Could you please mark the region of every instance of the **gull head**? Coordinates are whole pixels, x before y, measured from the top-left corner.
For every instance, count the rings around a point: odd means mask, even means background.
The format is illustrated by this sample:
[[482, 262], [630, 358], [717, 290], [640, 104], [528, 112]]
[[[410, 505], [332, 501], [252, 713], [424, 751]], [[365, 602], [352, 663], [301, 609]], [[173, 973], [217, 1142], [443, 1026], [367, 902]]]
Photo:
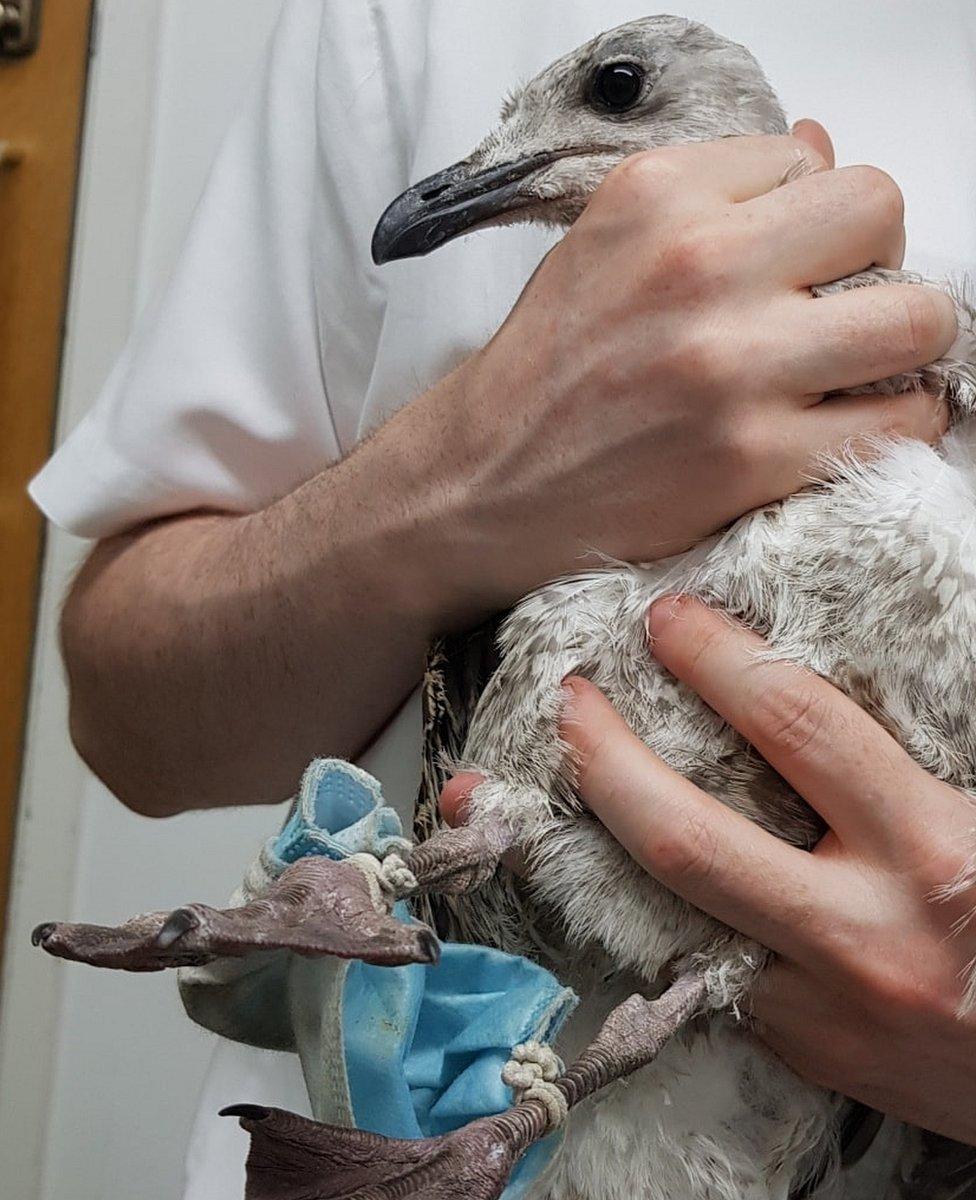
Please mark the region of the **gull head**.
[[549, 66], [505, 100], [498, 124], [467, 157], [412, 186], [391, 203], [378, 221], [371, 244], [375, 263], [422, 255], [471, 230], [510, 223], [535, 221], [566, 228], [580, 215], [593, 192], [615, 165], [634, 153], [663, 146], [740, 135], [786, 133], [784, 114], [756, 59], [743, 47], [718, 35], [704, 25], [674, 16], [655, 16], [632, 21], [604, 33]]

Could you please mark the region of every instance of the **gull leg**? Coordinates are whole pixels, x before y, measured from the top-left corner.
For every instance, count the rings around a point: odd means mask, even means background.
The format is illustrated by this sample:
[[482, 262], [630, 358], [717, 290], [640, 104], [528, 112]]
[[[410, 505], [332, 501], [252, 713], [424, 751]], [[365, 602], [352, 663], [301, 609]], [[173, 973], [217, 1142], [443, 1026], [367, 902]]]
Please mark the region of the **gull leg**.
[[514, 846], [515, 836], [508, 823], [498, 820], [441, 831], [414, 848], [408, 858], [409, 867], [416, 880], [418, 890], [443, 894], [461, 894], [479, 888], [491, 878], [503, 854]]
[[704, 976], [696, 973], [681, 975], [657, 1000], [649, 1000], [637, 994], [631, 996], [610, 1013], [595, 1039], [557, 1082], [565, 1094], [568, 1106], [572, 1108], [586, 1097], [654, 1061], [668, 1041], [699, 1011], [708, 991]]
[[393, 917], [374, 875], [349, 860], [337, 861], [323, 857], [305, 857], [288, 867], [261, 897], [239, 908], [217, 909], [201, 904], [190, 904], [167, 913], [158, 912], [139, 916], [116, 928], [51, 922], [35, 928], [32, 941], [54, 956], [110, 968], [133, 971], [155, 971], [170, 967], [201, 965], [219, 958], [245, 956], [255, 951], [285, 949], [307, 956], [332, 955], [382, 965], [437, 962], [440, 950], [434, 933], [425, 926], [408, 924]]
[[442, 1137], [413, 1140], [389, 1139], [373, 1133], [325, 1125], [276, 1109], [243, 1104], [223, 1110], [223, 1115], [237, 1116], [251, 1137], [245, 1200], [376, 1200], [403, 1200], [415, 1196], [430, 1200], [497, 1200], [521, 1156], [553, 1128], [553, 1107], [566, 1111], [594, 1092], [652, 1062], [666, 1043], [699, 1009], [707, 990], [701, 975], [683, 975], [656, 1001], [633, 995], [610, 1014], [594, 1041], [565, 1073], [547, 1085], [562, 1098], [556, 1106], [529, 1089], [508, 1111], [481, 1119]]

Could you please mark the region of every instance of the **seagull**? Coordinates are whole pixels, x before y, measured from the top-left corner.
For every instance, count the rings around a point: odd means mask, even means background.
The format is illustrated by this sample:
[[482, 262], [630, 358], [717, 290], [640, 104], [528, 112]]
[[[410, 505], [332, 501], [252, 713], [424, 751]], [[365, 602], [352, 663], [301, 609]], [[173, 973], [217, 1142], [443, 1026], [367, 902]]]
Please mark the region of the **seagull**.
[[[881, 1121], [873, 1113], [801, 1080], [757, 1041], [742, 1015], [767, 953], [652, 880], [578, 803], [559, 738], [560, 682], [570, 671], [595, 681], [646, 745], [692, 782], [795, 846], [811, 848], [823, 831], [818, 817], [736, 732], [646, 655], [645, 614], [652, 601], [674, 590], [699, 597], [764, 635], [776, 656], [804, 665], [865, 704], [918, 762], [972, 798], [976, 793], [976, 715], [971, 674], [976, 638], [976, 311], [955, 293], [959, 338], [941, 362], [864, 389], [892, 394], [920, 385], [946, 398], [954, 421], [941, 447], [894, 439], [865, 462], [848, 453], [832, 462], [827, 481], [748, 515], [687, 553], [656, 564], [612, 565], [552, 582], [525, 598], [498, 626], [435, 646], [428, 672], [425, 779], [411, 846], [367, 870], [355, 860], [299, 859], [269, 888], [224, 911], [197, 905], [142, 916], [113, 929], [49, 923], [35, 930], [36, 942], [55, 955], [130, 970], [205, 966], [270, 948], [383, 963], [436, 962], [438, 942], [429, 926], [397, 921], [391, 898], [406, 898], [442, 937], [488, 945], [544, 963], [584, 998], [558, 1049], [572, 1064], [547, 1076], [548, 1095], [516, 1081], [513, 1108], [442, 1137], [406, 1142], [334, 1127], [253, 1105], [233, 1110], [252, 1136], [250, 1197], [298, 1195], [275, 1182], [281, 1161], [307, 1165], [310, 1196], [498, 1197], [519, 1155], [558, 1124], [566, 1128], [561, 1150], [527, 1194], [533, 1200], [780, 1200], [853, 1196], [842, 1168], [862, 1152]], [[467, 157], [407, 189], [380, 216], [371, 247], [377, 264], [422, 255], [472, 231], [529, 220], [567, 229], [608, 174], [632, 153], [727, 136], [786, 133], [783, 109], [750, 51], [692, 20], [657, 15], [611, 29], [553, 63], [505, 100], [498, 124]], [[890, 1153], [891, 1194], [918, 1200], [974, 1194], [974, 1154], [923, 1132], [895, 1126]], [[446, 830], [436, 815], [436, 794], [452, 766], [479, 772], [466, 827]], [[924, 281], [906, 272], [875, 269], [811, 289], [816, 297], [849, 288]], [[514, 847], [523, 864], [517, 880], [500, 863]], [[958, 1181], [941, 1192], [940, 1154]], [[967, 1003], [976, 1004], [976, 980], [968, 980]]]

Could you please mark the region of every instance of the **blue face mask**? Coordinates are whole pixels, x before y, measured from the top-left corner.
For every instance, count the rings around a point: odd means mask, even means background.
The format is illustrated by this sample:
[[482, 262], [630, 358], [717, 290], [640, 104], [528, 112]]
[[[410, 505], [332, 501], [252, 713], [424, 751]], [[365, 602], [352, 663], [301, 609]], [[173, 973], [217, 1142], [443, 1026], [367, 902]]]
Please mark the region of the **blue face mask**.
[[[500, 1075], [514, 1045], [531, 1039], [550, 1045], [578, 999], [546, 970], [527, 959], [480, 946], [443, 943], [439, 964], [388, 968], [353, 962], [346, 967], [341, 993], [341, 1044], [353, 1121], [356, 1127], [398, 1138], [418, 1138], [446, 1133], [478, 1118], [505, 1111], [514, 1099]], [[316, 760], [307, 768], [294, 809], [280, 835], [266, 846], [265, 860], [275, 872], [309, 853], [338, 859], [362, 852], [382, 855], [410, 848], [395, 811], [383, 804], [379, 783], [360, 769], [338, 760]], [[531, 1149], [514, 1170], [503, 1200], [517, 1200], [545, 1167], [560, 1142], [555, 1132]], [[412, 919], [402, 902], [393, 910], [402, 920]]]

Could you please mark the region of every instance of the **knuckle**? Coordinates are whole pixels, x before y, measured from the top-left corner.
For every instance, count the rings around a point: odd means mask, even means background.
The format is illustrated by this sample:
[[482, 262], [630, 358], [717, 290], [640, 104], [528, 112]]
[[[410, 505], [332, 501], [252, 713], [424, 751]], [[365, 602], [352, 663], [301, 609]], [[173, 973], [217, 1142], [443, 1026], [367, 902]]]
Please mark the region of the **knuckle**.
[[960, 839], [953, 827], [955, 814], [943, 810], [934, 820], [931, 806], [925, 804], [924, 794], [920, 799], [918, 818], [905, 829], [904, 847], [906, 852], [904, 862], [914, 881], [919, 894], [925, 901], [927, 919], [943, 932], [946, 947], [956, 954], [972, 941], [971, 929], [976, 898], [976, 872], [968, 838]]
[[689, 335], [672, 345], [662, 359], [661, 364], [677, 383], [686, 385], [700, 391], [717, 385], [728, 376], [728, 365], [724, 351], [716, 340], [702, 336]]
[[928, 980], [919, 978], [911, 972], [878, 961], [863, 968], [858, 979], [858, 986], [867, 1006], [889, 1025], [897, 1027], [907, 1023], [911, 1025], [922, 1019], [926, 1021], [954, 1020], [957, 1014], [958, 996], [951, 995]]
[[790, 685], [775, 684], [764, 690], [759, 698], [757, 716], [762, 733], [768, 742], [782, 753], [791, 757], [801, 755], [821, 739], [826, 719], [825, 703], [808, 684], [794, 682]]
[[670, 192], [675, 186], [679, 168], [680, 156], [675, 153], [673, 148], [665, 147], [635, 153], [625, 158], [610, 171], [604, 185], [612, 192], [619, 190], [632, 197], [635, 193], [643, 199], [651, 199], [658, 195]]
[[887, 223], [900, 225], [904, 221], [905, 209], [904, 196], [901, 189], [894, 179], [882, 169], [868, 165], [850, 168], [851, 173], [860, 194], [864, 201]]
[[656, 827], [649, 828], [640, 845], [641, 860], [668, 885], [681, 890], [682, 885], [700, 885], [711, 877], [715, 870], [718, 850], [718, 842], [714, 832], [700, 814], [689, 814], [672, 830], [662, 830]]
[[751, 415], [739, 412], [728, 422], [725, 446], [726, 457], [731, 465], [750, 470], [754, 469], [757, 463], [766, 463], [770, 460], [771, 449], [768, 422], [762, 422]]
[[859, 920], [836, 944], [827, 958], [829, 972], [837, 981], [843, 993], [856, 998], [859, 1006], [877, 1025], [893, 1031], [910, 1027], [920, 1021], [928, 1025], [957, 1022], [962, 995], [962, 985], [956, 968], [943, 957], [943, 947], [937, 947], [934, 953], [927, 933], [925, 944], [909, 934], [903, 944], [892, 950], [881, 951], [880, 947], [890, 947], [889, 934], [882, 924], [867, 930]]
[[696, 223], [675, 231], [660, 251], [659, 267], [663, 274], [695, 301], [713, 292], [729, 273], [729, 258], [724, 240], [717, 232], [700, 223]]
[[897, 303], [894, 319], [895, 332], [899, 342], [911, 359], [921, 364], [938, 357], [952, 341], [955, 318], [951, 303], [945, 296], [934, 289], [922, 286], [911, 286], [902, 293]]
[[911, 831], [916, 873], [927, 899], [937, 912], [941, 910], [943, 922], [953, 931], [957, 920], [967, 923], [973, 914], [976, 897], [976, 879], [971, 851], [965, 843], [960, 844], [958, 837], [945, 831], [947, 827], [923, 817]]
[[934, 981], [912, 982], [907, 1008], [912, 1025], [920, 1018], [950, 1027], [957, 1025], [961, 1007], [964, 1002], [961, 987], [949, 989], [937, 986]]

